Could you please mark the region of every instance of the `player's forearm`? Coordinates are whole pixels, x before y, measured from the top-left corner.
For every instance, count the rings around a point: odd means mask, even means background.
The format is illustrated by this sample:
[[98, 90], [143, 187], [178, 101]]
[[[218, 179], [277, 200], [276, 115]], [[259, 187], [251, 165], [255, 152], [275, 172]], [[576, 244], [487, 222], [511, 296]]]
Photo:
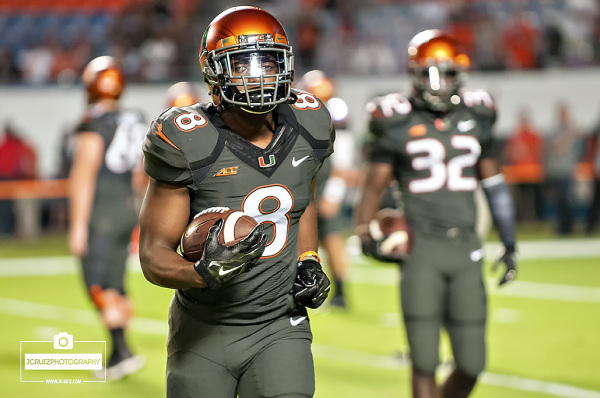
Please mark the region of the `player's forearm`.
[[516, 227], [514, 203], [506, 185], [502, 174], [498, 174], [481, 181], [487, 198], [492, 216], [500, 237], [504, 245], [509, 248], [515, 249], [516, 237], [515, 231]]
[[299, 255], [308, 251], [317, 251], [318, 247], [317, 211], [315, 201], [313, 200], [310, 205], [306, 208], [304, 213], [301, 217], [299, 222], [298, 243], [298, 253]]
[[[371, 220], [372, 220], [379, 209], [380, 195], [375, 190], [365, 186], [362, 192], [360, 200], [355, 210], [355, 225], [357, 230], [357, 234], [362, 234], [362, 232], [366, 232], [366, 227]], [[364, 229], [365, 231], [360, 231]]]
[[[140, 261], [142, 270], [146, 279], [152, 283], [162, 287], [174, 289], [199, 288], [203, 288], [207, 286], [203, 279], [194, 269], [194, 263], [188, 261], [171, 249], [164, 247], [156, 246], [151, 248], [140, 248]], [[142, 247], [143, 243], [141, 240], [140, 244]]]
[[89, 220], [93, 203], [95, 192], [95, 188], [96, 180], [95, 175], [91, 176], [87, 175], [81, 170], [75, 167], [69, 179], [69, 199], [70, 221], [70, 231], [88, 227]]
[[367, 224], [372, 220], [377, 212], [380, 208], [382, 195], [389, 185], [393, 175], [392, 165], [385, 163], [371, 163], [366, 174], [365, 183], [362, 188], [361, 195], [358, 205], [355, 210], [355, 224], [358, 229], [364, 229]]

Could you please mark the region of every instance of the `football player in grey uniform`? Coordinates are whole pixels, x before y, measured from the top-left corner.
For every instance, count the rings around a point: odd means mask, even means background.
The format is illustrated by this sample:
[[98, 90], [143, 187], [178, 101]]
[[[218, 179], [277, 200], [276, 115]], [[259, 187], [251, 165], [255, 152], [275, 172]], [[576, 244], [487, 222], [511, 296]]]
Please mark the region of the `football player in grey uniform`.
[[126, 294], [124, 283], [126, 265], [132, 233], [137, 223], [138, 207], [136, 197], [144, 191], [147, 178], [142, 167], [142, 146], [147, 126], [140, 111], [119, 109], [119, 99], [125, 87], [125, 80], [121, 69], [114, 57], [102, 56], [91, 60], [83, 72], [82, 79], [87, 93], [89, 106], [75, 132], [75, 149], [69, 184], [70, 213], [69, 245], [72, 253], [80, 258], [87, 290], [99, 311], [104, 324], [110, 332], [112, 344], [112, 352], [107, 362], [106, 379], [119, 379], [142, 368], [143, 362], [142, 357], [133, 355], [125, 340], [125, 330], [133, 312], [133, 304]]
[[[176, 289], [170, 308], [167, 371], [167, 397], [312, 397], [315, 389], [314, 368], [311, 350], [312, 335], [306, 307], [317, 308], [326, 300], [330, 283], [321, 267], [317, 249], [316, 206], [314, 202], [314, 177], [333, 149], [334, 129], [327, 107], [312, 94], [292, 89], [293, 55], [286, 32], [276, 18], [260, 8], [246, 6], [231, 8], [221, 13], [209, 24], [202, 38], [200, 63], [212, 102], [168, 109], [152, 123], [144, 145], [144, 166], [151, 178], [140, 214], [140, 259], [146, 279], [159, 286]], [[232, 246], [219, 245], [218, 235], [223, 223], [218, 220], [209, 232], [202, 258], [194, 264], [177, 253], [181, 235], [195, 214], [214, 206], [240, 210], [255, 218], [259, 224], [245, 239]]]
[[345, 239], [342, 233], [344, 223], [342, 211], [345, 201], [350, 200], [362, 172], [359, 166], [360, 162], [356, 142], [356, 136], [348, 127], [349, 122], [347, 105], [341, 98], [335, 97], [337, 89], [335, 80], [320, 70], [311, 70], [302, 76], [297, 87], [313, 94], [325, 103], [332, 117], [336, 133], [334, 154], [326, 160], [324, 167], [318, 172], [316, 189], [318, 217], [318, 225], [319, 241], [326, 257], [326, 263], [330, 268], [333, 279], [333, 296], [330, 301], [333, 308], [348, 309], [348, 304], [345, 289], [345, 282], [351, 269], [345, 246]]
[[[372, 137], [368, 170], [357, 212], [357, 234], [361, 236], [363, 252], [381, 260], [401, 263], [401, 303], [412, 363], [412, 385], [414, 397], [468, 397], [485, 365], [486, 292], [482, 278], [482, 247], [476, 231], [476, 205], [474, 193], [480, 183], [487, 196], [491, 213], [505, 248], [499, 261], [506, 266], [500, 284], [511, 281], [516, 276], [514, 207], [500, 170], [492, 128], [496, 118], [494, 103], [487, 91], [462, 89], [462, 79], [470, 61], [451, 37], [439, 30], [427, 30], [416, 35], [408, 45], [409, 72], [413, 90], [410, 96], [391, 94], [374, 99], [366, 106], [371, 115], [370, 130]], [[412, 251], [406, 256], [397, 257], [369, 234], [367, 225], [379, 209], [380, 197], [393, 178], [399, 183], [405, 215], [412, 229]], [[449, 333], [456, 367], [441, 388], [436, 385], [435, 373], [439, 360], [439, 339], [442, 326]]]

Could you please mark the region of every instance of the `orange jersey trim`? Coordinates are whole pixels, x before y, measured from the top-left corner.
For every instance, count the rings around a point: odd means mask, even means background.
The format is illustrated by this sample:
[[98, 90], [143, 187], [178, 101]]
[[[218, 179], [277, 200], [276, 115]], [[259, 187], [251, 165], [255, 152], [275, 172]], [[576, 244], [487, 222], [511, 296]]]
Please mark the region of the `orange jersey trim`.
[[160, 137], [166, 142], [170, 145], [177, 149], [181, 151], [163, 132], [162, 129], [162, 123], [158, 123], [157, 126], [156, 132], [159, 137]]

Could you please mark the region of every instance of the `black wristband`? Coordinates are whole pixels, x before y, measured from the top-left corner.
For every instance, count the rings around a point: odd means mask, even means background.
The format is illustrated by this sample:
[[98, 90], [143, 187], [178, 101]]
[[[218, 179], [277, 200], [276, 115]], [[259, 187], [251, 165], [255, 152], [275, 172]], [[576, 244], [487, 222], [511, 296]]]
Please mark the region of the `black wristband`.
[[205, 263], [203, 260], [198, 260], [194, 265], [195, 270], [203, 279], [209, 288], [213, 290], [219, 288], [221, 285], [220, 281], [216, 278], [209, 272]]

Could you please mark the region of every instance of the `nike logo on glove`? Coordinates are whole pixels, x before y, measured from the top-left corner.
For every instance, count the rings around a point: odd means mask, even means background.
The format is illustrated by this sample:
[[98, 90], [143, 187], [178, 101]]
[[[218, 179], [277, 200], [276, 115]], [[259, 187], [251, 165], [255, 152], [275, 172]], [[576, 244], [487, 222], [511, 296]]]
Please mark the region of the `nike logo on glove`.
[[223, 276], [228, 274], [238, 269], [238, 267], [234, 268], [232, 268], [228, 270], [224, 270], [223, 268], [219, 268], [218, 272], [219, 276]]
[[293, 167], [297, 167], [310, 156], [308, 155], [305, 156], [297, 160], [296, 160], [294, 156], [292, 160], [292, 165]]
[[290, 317], [290, 323], [292, 326], [296, 326], [301, 323], [301, 322], [307, 318], [306, 316], [303, 316], [296, 319], [295, 319], [292, 317]]

